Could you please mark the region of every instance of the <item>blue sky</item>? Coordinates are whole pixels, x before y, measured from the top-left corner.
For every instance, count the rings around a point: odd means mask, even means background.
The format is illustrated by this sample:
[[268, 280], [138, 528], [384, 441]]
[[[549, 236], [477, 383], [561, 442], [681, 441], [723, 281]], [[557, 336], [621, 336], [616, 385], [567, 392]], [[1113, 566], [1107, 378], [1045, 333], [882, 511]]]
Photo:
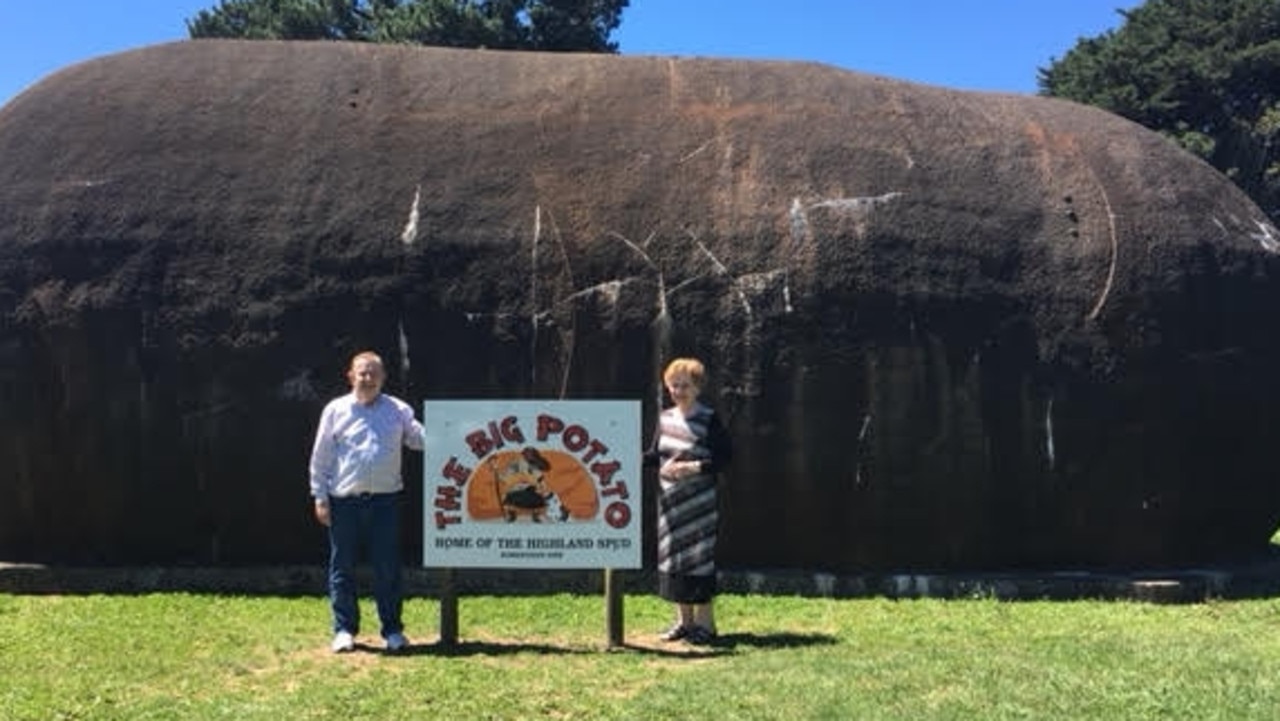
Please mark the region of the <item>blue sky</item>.
[[[1064, 55], [1082, 37], [1094, 37], [1123, 23], [1119, 10], [1141, 6], [1140, 0], [632, 0], [614, 37], [623, 54], [707, 56], [816, 61], [864, 72], [961, 89], [1035, 93], [1037, 69]], [[218, 5], [218, 0], [60, 0], [52, 5], [24, 0], [0, 0], [0, 24], [5, 38], [0, 47], [0, 104], [61, 67], [109, 53], [187, 37], [185, 20]]]

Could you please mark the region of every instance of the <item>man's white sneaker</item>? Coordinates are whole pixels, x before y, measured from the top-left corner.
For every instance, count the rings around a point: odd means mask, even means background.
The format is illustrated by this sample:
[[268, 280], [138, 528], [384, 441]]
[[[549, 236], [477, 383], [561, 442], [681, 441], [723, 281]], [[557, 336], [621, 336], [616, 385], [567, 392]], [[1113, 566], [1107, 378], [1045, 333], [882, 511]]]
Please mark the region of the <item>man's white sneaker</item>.
[[401, 633], [392, 633], [386, 637], [385, 641], [386, 645], [387, 652], [398, 652], [406, 649], [409, 645], [408, 639]]
[[352, 634], [346, 631], [338, 631], [335, 635], [331, 644], [331, 650], [335, 653], [344, 653], [354, 651], [354, 638]]

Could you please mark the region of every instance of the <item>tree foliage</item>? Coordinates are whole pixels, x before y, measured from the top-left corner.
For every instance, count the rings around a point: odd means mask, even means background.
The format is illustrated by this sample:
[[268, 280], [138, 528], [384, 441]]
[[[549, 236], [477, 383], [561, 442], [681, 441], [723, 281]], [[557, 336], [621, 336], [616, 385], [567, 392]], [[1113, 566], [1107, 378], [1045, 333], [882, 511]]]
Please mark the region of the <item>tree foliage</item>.
[[217, 37], [255, 39], [323, 39], [465, 47], [558, 51], [617, 52], [617, 45], [608, 38], [620, 24], [621, 14], [630, 0], [223, 0], [215, 9], [203, 10], [186, 22], [191, 38]]
[[1280, 136], [1280, 0], [1149, 0], [1131, 11], [1119, 11], [1124, 18], [1123, 25], [1096, 38], [1081, 39], [1064, 57], [1039, 70], [1040, 93], [1102, 107], [1167, 135], [1223, 171], [1274, 219], [1280, 218], [1280, 159], [1276, 147]]

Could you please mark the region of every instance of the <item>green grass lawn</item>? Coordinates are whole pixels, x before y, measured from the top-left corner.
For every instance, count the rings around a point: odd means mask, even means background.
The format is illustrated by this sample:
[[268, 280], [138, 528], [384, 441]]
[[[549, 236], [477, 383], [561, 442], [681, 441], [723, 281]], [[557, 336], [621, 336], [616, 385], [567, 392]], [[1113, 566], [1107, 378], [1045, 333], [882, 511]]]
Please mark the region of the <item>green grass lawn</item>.
[[367, 628], [362, 651], [338, 657], [328, 653], [328, 611], [324, 599], [155, 594], [138, 596], [0, 595], [0, 719], [395, 719], [618, 718], [811, 719], [1274, 719], [1280, 708], [1280, 598], [1173, 606], [1123, 602], [1004, 602], [988, 599], [958, 600], [813, 599], [728, 595], [717, 601], [723, 643], [704, 649], [655, 641], [654, 634], [669, 622], [669, 607], [651, 595], [626, 597], [627, 648], [607, 650], [603, 598], [589, 596], [463, 597], [460, 604], [460, 645], [449, 652], [435, 645], [439, 607], [433, 599], [411, 599], [404, 610], [408, 633], [419, 645], [403, 656], [383, 656]]

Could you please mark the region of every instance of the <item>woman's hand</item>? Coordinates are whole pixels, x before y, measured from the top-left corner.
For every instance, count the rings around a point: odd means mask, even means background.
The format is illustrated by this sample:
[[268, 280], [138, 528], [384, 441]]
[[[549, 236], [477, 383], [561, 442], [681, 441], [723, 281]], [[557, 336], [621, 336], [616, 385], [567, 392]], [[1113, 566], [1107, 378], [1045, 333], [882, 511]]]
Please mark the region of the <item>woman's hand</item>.
[[671, 460], [664, 464], [661, 469], [661, 475], [666, 478], [676, 480], [680, 480], [696, 474], [700, 471], [701, 463], [698, 461], [689, 461]]

